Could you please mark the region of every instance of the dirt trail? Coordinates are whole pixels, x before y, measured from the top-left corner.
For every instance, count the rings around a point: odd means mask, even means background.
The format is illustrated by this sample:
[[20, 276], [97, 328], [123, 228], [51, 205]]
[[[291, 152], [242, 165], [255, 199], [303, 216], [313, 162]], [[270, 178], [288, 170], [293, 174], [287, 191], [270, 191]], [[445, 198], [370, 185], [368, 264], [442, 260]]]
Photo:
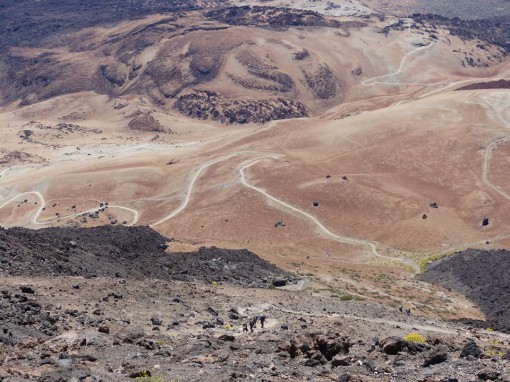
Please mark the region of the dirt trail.
[[230, 154], [211, 161], [206, 163], [202, 165], [196, 170], [194, 175], [191, 180], [185, 192], [185, 197], [183, 201], [179, 207], [167, 215], [153, 223], [150, 224], [151, 227], [156, 226], [176, 216], [180, 213], [186, 208], [189, 203], [191, 196], [192, 192], [196, 182], [204, 170], [211, 166], [215, 164], [229, 159], [235, 157], [245, 155], [268, 156], [274, 158], [278, 158], [277, 154], [270, 154], [259, 152], [239, 152]]
[[[97, 208], [66, 215], [55, 218], [42, 221], [39, 221], [39, 217], [46, 207], [46, 203], [45, 199], [41, 193], [37, 191], [29, 191], [18, 194], [11, 198], [0, 205], [0, 209], [1, 209], [13, 202], [17, 199], [23, 196], [31, 195], [35, 195], [39, 199], [41, 203], [37, 209], [35, 213], [30, 220], [30, 222], [36, 225], [43, 225], [45, 226], [49, 223], [62, 219], [79, 216], [84, 214], [91, 213], [97, 210]], [[133, 218], [131, 222], [126, 225], [132, 226], [138, 222], [139, 214], [137, 210], [127, 207], [113, 204], [108, 206], [109, 208], [114, 209], [120, 209], [128, 211], [133, 214]]]
[[[497, 147], [510, 139], [510, 136], [505, 136], [496, 138], [489, 142], [486, 148], [482, 170], [482, 181], [491, 189], [496, 192], [510, 202], [510, 194], [502, 190], [497, 186], [492, 183], [489, 179], [490, 161], [492, 157], [492, 153]], [[494, 112], [496, 116], [502, 123], [503, 127], [510, 130], [510, 122], [503, 116], [502, 111], [509, 107], [510, 104], [503, 104], [499, 108], [494, 105], [494, 101], [487, 99], [485, 96], [483, 99], [487, 106], [489, 106]]]
[[317, 218], [310, 214], [279, 199], [269, 194], [265, 191], [248, 183], [246, 179], [246, 170], [258, 162], [263, 159], [258, 159], [242, 167], [239, 171], [241, 178], [241, 182], [244, 186], [253, 190], [261, 194], [267, 198], [290, 210], [303, 216], [314, 224], [324, 233], [335, 240], [348, 244], [364, 246], [369, 248], [371, 253], [376, 257], [399, 262], [405, 265], [412, 267], [415, 271], [419, 271], [419, 267], [413, 260], [382, 255], [377, 250], [378, 243], [366, 240], [355, 238], [348, 236], [334, 233], [324, 226]]
[[[376, 84], [391, 85], [404, 85], [409, 84], [407, 83], [397, 82], [377, 81], [373, 81], [376, 80], [391, 77], [398, 74], [402, 72], [405, 63], [408, 58], [421, 50], [431, 48], [434, 44], [434, 42], [430, 43], [430, 44], [416, 48], [416, 49], [405, 54], [400, 63], [398, 70], [394, 72], [383, 75], [370, 78], [363, 81], [360, 83], [364, 86], [372, 85]], [[409, 83], [410, 85], [423, 85], [418, 83]], [[426, 85], [431, 85], [429, 84], [423, 84]]]

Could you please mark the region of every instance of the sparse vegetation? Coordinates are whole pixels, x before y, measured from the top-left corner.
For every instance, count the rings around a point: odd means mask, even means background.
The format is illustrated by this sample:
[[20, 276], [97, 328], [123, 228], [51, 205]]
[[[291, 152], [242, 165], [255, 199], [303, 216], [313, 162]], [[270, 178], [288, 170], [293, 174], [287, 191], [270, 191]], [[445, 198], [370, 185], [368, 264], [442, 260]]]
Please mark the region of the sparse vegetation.
[[424, 336], [418, 333], [413, 333], [415, 332], [407, 334], [403, 339], [405, 340], [405, 341], [417, 343], [424, 343], [426, 340]]

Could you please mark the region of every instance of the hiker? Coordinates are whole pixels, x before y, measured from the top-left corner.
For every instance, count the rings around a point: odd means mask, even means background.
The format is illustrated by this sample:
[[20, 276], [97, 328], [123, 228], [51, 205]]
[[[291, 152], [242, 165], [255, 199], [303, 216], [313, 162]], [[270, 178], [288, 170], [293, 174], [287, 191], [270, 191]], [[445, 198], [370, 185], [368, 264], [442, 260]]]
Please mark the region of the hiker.
[[265, 315], [261, 315], [260, 318], [261, 328], [264, 328], [264, 324], [266, 317]]
[[251, 318], [249, 322], [250, 330], [252, 334], [254, 330], [253, 330], [256, 326], [257, 320], [257, 316], [255, 316]]
[[407, 316], [410, 316], [411, 314], [411, 308], [408, 308], [406, 311]]
[[380, 345], [380, 343], [378, 337], [373, 337], [371, 341], [371, 347], [370, 351], [374, 351], [376, 348], [376, 347]]
[[243, 323], [243, 333], [246, 333], [244, 332], [248, 333], [248, 327], [247, 323]]

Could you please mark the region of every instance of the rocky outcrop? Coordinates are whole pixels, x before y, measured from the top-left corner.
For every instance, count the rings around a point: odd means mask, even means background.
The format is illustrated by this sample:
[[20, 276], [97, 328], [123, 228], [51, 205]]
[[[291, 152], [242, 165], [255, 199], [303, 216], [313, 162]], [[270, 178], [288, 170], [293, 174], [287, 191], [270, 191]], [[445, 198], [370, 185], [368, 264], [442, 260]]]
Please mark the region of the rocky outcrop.
[[171, 132], [171, 130], [167, 129], [161, 125], [161, 123], [157, 120], [149, 113], [143, 113], [136, 116], [128, 123], [128, 127], [131, 129], [144, 131], [149, 132]]
[[240, 7], [231, 7], [207, 12], [206, 17], [232, 25], [246, 25], [270, 28], [285, 29], [291, 27], [323, 27], [338, 28], [341, 22], [334, 20], [329, 20], [322, 15], [315, 12], [289, 8], [280, 8], [256, 6], [244, 6]]
[[423, 280], [450, 288], [465, 295], [471, 300], [477, 304], [487, 317], [487, 322], [480, 323], [485, 327], [497, 328], [499, 330], [510, 332], [510, 306], [509, 302], [510, 292], [510, 275], [507, 271], [510, 266], [510, 252], [506, 250], [487, 250], [469, 249], [454, 254], [427, 266], [425, 273], [421, 276]]
[[454, 90], [457, 90], [455, 91], [468, 90], [491, 89], [510, 89], [510, 80], [501, 79], [496, 81], [491, 81], [476, 83], [464, 86]]
[[303, 70], [303, 74], [305, 78], [307, 85], [317, 99], [326, 100], [334, 98], [337, 96], [337, 91], [339, 86], [336, 79], [327, 64], [323, 64], [318, 66], [315, 70], [309, 71]]
[[233, 283], [239, 285], [268, 287], [273, 279], [287, 274], [287, 273], [246, 250], [225, 250], [217, 248], [202, 248], [195, 252], [166, 254], [165, 250], [168, 239], [147, 227], [102, 226], [94, 228], [50, 228], [38, 230], [31, 230], [22, 228], [0, 229], [0, 275], [33, 276], [47, 276], [51, 275], [93, 277], [100, 276], [131, 278], [153, 277], [168, 280], [172, 280]]
[[230, 100], [217, 93], [206, 91], [197, 91], [179, 97], [175, 104], [175, 108], [184, 114], [190, 117], [206, 120], [213, 120], [228, 124], [264, 123], [273, 120], [277, 120], [293, 118], [299, 118], [308, 116], [305, 106], [300, 102], [296, 100], [281, 97], [256, 99]]

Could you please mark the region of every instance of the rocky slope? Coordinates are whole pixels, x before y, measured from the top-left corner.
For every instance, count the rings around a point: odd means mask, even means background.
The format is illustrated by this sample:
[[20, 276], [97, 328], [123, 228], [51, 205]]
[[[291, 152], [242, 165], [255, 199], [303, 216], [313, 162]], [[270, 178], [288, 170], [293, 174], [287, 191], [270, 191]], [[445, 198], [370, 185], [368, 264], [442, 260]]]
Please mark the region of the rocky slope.
[[[74, 24], [60, 20], [73, 12], [70, 8], [45, 2], [31, 3], [25, 19], [10, 7], [0, 10], [0, 16], [9, 21], [0, 30], [4, 32], [2, 45], [5, 53], [0, 57], [0, 83], [4, 86], [0, 93], [0, 106], [15, 103], [21, 107], [34, 104], [60, 95], [90, 91], [115, 97], [136, 94], [146, 96], [158, 107], [165, 109], [175, 108], [189, 117], [215, 120], [225, 123], [260, 123], [272, 120], [308, 116], [307, 108], [315, 102], [341, 101], [344, 95], [343, 73], [335, 73], [320, 59], [320, 52], [310, 52], [300, 59], [294, 59], [294, 54], [304, 50], [287, 44], [288, 53], [277, 61], [272, 59], [281, 56], [281, 44], [269, 37], [271, 43], [258, 49], [253, 47], [259, 39], [267, 39], [267, 35], [290, 28], [325, 29], [339, 29], [340, 23], [314, 12], [270, 7], [237, 7], [208, 11], [193, 2], [186, 5], [181, 2], [156, 2], [142, 8], [144, 12], [136, 13], [134, 4], [129, 3], [123, 12], [114, 12], [120, 5], [113, 1], [104, 8], [104, 14], [116, 14], [108, 24], [102, 17], [91, 21], [84, 16]], [[40, 19], [30, 12], [52, 13], [38, 28], [30, 27]], [[201, 95], [223, 93], [213, 99], [210, 107], [206, 107]], [[100, 5], [92, 3], [86, 12], [96, 9]], [[245, 34], [248, 28], [256, 33]], [[128, 20], [127, 24], [118, 24], [123, 20]], [[346, 23], [342, 31], [351, 27]], [[19, 30], [27, 30], [27, 34], [21, 34]], [[176, 12], [184, 8], [189, 12]], [[69, 17], [75, 21], [76, 14]], [[99, 24], [105, 29], [96, 29]]]
[[510, 251], [504, 250], [484, 250], [470, 249], [455, 254], [433, 263], [428, 266], [423, 276], [423, 280], [450, 288], [467, 296], [478, 305], [487, 317], [487, 322], [481, 323], [481, 327], [489, 327], [510, 333], [510, 305], [508, 300], [510, 296], [510, 276], [508, 272], [510, 265]]
[[201, 248], [198, 252], [182, 253], [169, 252], [173, 242], [147, 227], [128, 227], [120, 226], [102, 226], [88, 229], [80, 228], [48, 228], [35, 231], [23, 228], [0, 229], [0, 273], [11, 276], [34, 277], [40, 276], [107, 277], [126, 277], [140, 279], [151, 277], [163, 280], [174, 280], [216, 282], [222, 281], [245, 286], [268, 286], [273, 278], [285, 276], [285, 272], [259, 258], [254, 254], [245, 250], [226, 250], [215, 248]]
[[[23, 12], [9, 3], [0, 9], [0, 106], [21, 107], [35, 104], [58, 96], [92, 91], [113, 98], [140, 96], [145, 97], [154, 108], [169, 112], [176, 110], [189, 117], [229, 123], [262, 123], [273, 120], [319, 115], [326, 110], [343, 102], [352, 87], [358, 86], [365, 73], [378, 72], [381, 62], [372, 62], [371, 52], [363, 53], [356, 48], [365, 40], [357, 34], [363, 30], [367, 35], [396, 30], [413, 32], [422, 44], [438, 39], [445, 29], [470, 43], [452, 46], [451, 55], [465, 56], [453, 71], [490, 67], [501, 62], [508, 47], [507, 19], [467, 21], [430, 15], [414, 15], [414, 20], [386, 20], [382, 17], [354, 17], [347, 19], [330, 17], [308, 10], [274, 7], [250, 6], [230, 7], [225, 2], [181, 1], [121, 2], [112, 0], [106, 3], [93, 1], [84, 6], [73, 2], [64, 4], [46, 1], [24, 2]], [[476, 49], [468, 49], [467, 45], [477, 41]], [[333, 45], [321, 46], [323, 41], [331, 41]], [[350, 42], [351, 35], [356, 35], [357, 42]], [[211, 99], [203, 94], [217, 94]]]
[[[297, 284], [281, 288], [256, 281], [270, 278], [281, 271], [245, 251], [202, 250], [197, 254], [176, 255], [163, 253], [165, 239], [148, 228], [101, 227], [87, 230], [48, 229], [35, 232], [19, 229], [1, 230], [2, 256], [0, 263], [0, 377], [4, 381], [124, 381], [134, 379], [142, 381], [283, 381], [287, 380], [340, 381], [510, 381], [509, 336], [402, 313], [373, 302], [353, 301], [313, 296], [310, 291], [296, 289]], [[188, 281], [181, 281], [156, 268], [162, 268], [160, 257], [174, 258], [173, 268]], [[82, 259], [88, 270], [80, 276], [76, 261], [76, 272], [66, 272], [65, 263], [73, 264], [75, 259]], [[252, 331], [244, 332], [242, 326], [257, 316], [266, 316], [263, 329], [259, 318]], [[249, 285], [267, 285], [263, 288], [254, 288]], [[68, 261], [58, 258], [69, 254]], [[210, 273], [204, 277], [200, 268]], [[412, 332], [418, 335], [403, 338]], [[278, 279], [274, 284], [285, 285]]]

